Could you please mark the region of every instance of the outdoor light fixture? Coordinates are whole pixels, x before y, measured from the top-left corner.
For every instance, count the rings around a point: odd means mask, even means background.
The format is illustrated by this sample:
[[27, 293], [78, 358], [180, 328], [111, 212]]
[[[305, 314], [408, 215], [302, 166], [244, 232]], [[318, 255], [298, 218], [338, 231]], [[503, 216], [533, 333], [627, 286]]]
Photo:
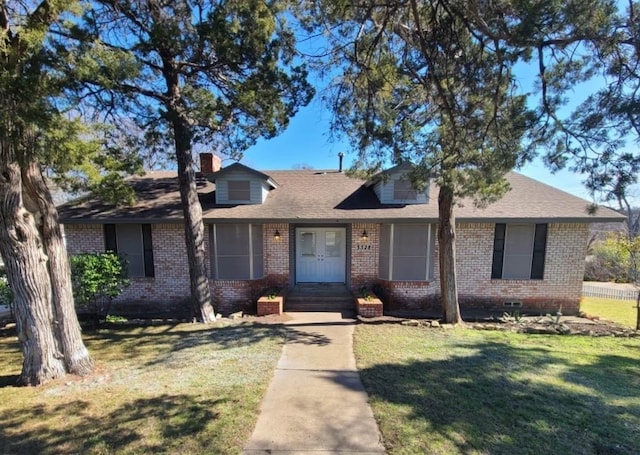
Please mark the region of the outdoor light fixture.
[[274, 239], [276, 240], [280, 240], [281, 236], [282, 235], [278, 232], [280, 231], [276, 229], [275, 233], [274, 234]]
[[366, 229], [363, 229], [363, 231], [361, 235], [361, 240], [365, 241], [369, 239], [368, 232], [367, 234]]

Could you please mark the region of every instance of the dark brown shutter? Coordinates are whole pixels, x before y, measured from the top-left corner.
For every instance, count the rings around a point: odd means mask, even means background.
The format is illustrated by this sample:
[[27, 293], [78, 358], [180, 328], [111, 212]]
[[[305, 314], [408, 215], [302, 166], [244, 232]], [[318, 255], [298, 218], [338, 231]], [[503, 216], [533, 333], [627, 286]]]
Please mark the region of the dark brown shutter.
[[117, 253], [117, 245], [116, 228], [115, 224], [104, 224], [104, 229], [105, 251], [109, 251]]
[[544, 279], [544, 271], [546, 247], [547, 235], [547, 224], [536, 224], [535, 228], [534, 245], [532, 258], [531, 279]]
[[495, 225], [494, 238], [494, 242], [492, 266], [491, 279], [498, 279], [502, 278], [502, 274], [504, 253], [505, 238], [506, 228], [506, 224], [502, 223], [498, 223]]
[[154, 262], [152, 242], [151, 224], [142, 224], [143, 251], [144, 257], [144, 263], [145, 277], [155, 277], [154, 268]]
[[214, 229], [214, 225], [208, 225], [209, 245], [209, 256], [210, 260], [209, 275], [210, 278], [217, 278], [216, 267], [215, 268], [216, 262], [216, 255], [215, 242]]

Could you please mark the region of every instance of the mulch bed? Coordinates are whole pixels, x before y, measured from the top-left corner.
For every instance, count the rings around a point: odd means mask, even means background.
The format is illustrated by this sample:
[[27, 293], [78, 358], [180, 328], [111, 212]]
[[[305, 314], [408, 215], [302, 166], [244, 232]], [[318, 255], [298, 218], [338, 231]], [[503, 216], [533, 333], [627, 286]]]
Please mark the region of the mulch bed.
[[[604, 320], [598, 320], [576, 317], [562, 318], [558, 323], [554, 317], [544, 316], [524, 316], [518, 319], [510, 318], [494, 318], [479, 322], [465, 322], [464, 326], [477, 330], [498, 330], [518, 333], [539, 334], [597, 336], [632, 337], [640, 337], [640, 332], [613, 322]], [[453, 326], [441, 323], [439, 319], [411, 319], [393, 316], [384, 316], [375, 318], [357, 317], [361, 323], [376, 324], [395, 323], [410, 326], [414, 326], [432, 329], [445, 329]]]

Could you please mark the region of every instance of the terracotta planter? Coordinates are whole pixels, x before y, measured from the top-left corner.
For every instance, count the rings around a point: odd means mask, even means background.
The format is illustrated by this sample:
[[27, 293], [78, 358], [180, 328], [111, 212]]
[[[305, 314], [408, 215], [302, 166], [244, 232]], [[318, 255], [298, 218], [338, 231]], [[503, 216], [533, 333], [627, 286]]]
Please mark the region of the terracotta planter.
[[283, 310], [284, 302], [284, 296], [276, 296], [272, 297], [268, 296], [263, 296], [258, 299], [257, 304], [257, 315], [262, 316], [272, 314], [282, 314]]
[[356, 300], [357, 314], [363, 317], [379, 317], [383, 316], [383, 306], [382, 302], [379, 298], [375, 297], [366, 298], [358, 297]]

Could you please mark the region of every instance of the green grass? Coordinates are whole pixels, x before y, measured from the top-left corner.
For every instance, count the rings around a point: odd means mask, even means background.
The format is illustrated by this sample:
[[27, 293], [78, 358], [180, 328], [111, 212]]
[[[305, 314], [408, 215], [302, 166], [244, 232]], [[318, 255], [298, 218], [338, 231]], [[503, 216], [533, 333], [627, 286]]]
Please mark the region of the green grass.
[[628, 300], [618, 300], [590, 297], [583, 297], [580, 306], [580, 310], [591, 316], [597, 316], [635, 329], [636, 325], [637, 309], [635, 308], [636, 302]]
[[86, 334], [85, 341], [96, 363], [96, 372], [88, 378], [69, 377], [38, 388], [20, 388], [13, 385], [21, 367], [21, 357], [15, 336], [0, 338], [0, 349], [3, 355], [0, 365], [0, 453], [22, 454], [112, 454], [153, 453], [192, 454], [239, 453], [254, 427], [261, 401], [281, 352], [285, 329], [278, 325], [243, 324], [223, 327], [198, 324], [173, 325], [112, 329]]
[[525, 335], [505, 332], [476, 331], [471, 329], [427, 329], [397, 325], [375, 325], [361, 324], [356, 327], [355, 348], [358, 366], [387, 449], [390, 454], [609, 454], [640, 454], [640, 338]]

